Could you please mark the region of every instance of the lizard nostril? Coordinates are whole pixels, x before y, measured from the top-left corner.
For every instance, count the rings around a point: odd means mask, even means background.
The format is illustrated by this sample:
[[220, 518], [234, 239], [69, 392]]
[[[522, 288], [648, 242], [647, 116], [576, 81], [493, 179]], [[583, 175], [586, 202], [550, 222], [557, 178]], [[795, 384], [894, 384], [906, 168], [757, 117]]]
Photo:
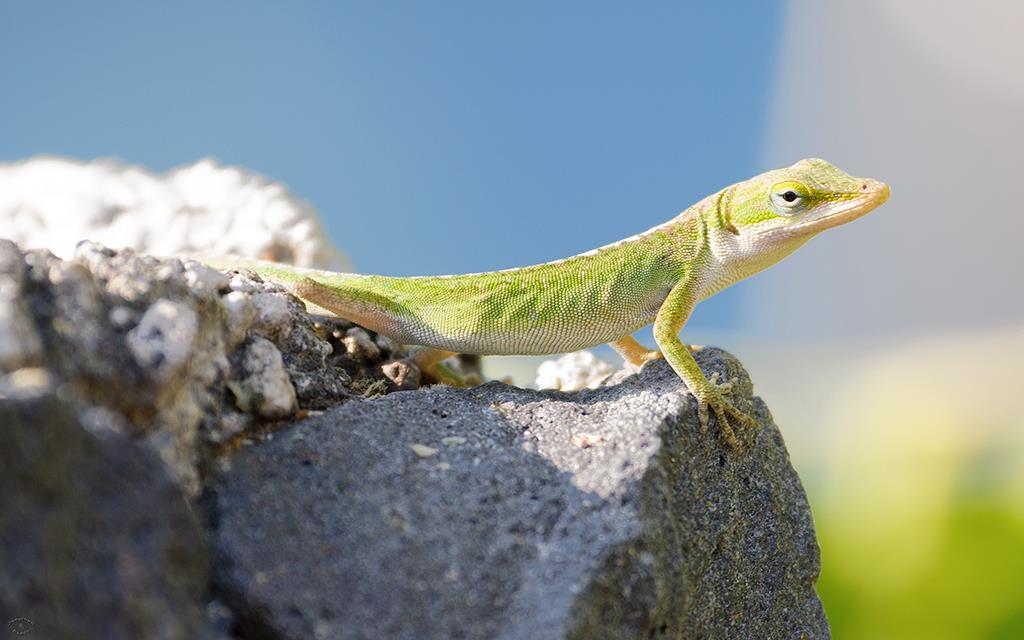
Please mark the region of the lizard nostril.
[[866, 183], [862, 183], [860, 186], [860, 190], [863, 191], [869, 190], [868, 189], [868, 184]]

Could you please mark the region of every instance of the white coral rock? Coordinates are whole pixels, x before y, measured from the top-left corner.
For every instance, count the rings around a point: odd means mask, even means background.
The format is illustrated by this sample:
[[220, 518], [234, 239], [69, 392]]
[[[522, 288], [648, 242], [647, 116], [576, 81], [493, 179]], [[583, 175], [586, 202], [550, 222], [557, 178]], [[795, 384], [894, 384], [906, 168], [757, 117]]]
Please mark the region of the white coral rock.
[[345, 271], [351, 263], [328, 241], [314, 207], [291, 194], [283, 184], [239, 167], [223, 166], [210, 158], [160, 174], [106, 159], [85, 162], [53, 157], [39, 157], [0, 166], [0, 237], [9, 238], [25, 248], [46, 248], [63, 257], [70, 257], [79, 241], [92, 240], [114, 248], [126, 247], [157, 255], [228, 255], [275, 260], [300, 266]]
[[599, 359], [591, 351], [580, 351], [564, 355], [557, 359], [544, 361], [538, 368], [535, 384], [540, 389], [554, 389], [564, 391], [574, 391], [586, 388], [596, 388], [615, 370], [610, 364]]

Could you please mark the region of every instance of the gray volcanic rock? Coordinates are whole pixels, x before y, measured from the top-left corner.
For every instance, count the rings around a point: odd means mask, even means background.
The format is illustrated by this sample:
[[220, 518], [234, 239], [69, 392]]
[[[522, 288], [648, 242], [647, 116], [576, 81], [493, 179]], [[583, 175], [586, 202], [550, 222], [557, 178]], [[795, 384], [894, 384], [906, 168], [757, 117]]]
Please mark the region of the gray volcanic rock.
[[32, 638], [120, 639], [151, 638], [186, 640], [217, 637], [208, 633], [206, 606], [209, 560], [204, 530], [177, 483], [157, 456], [124, 434], [119, 415], [97, 408], [81, 414], [46, 389], [45, 376], [35, 376], [34, 385], [14, 384], [5, 388], [6, 398], [0, 398], [0, 610], [0, 620], [20, 619], [21, 629], [31, 628]]
[[703, 369], [741, 377], [733, 399], [757, 414], [763, 427], [742, 437], [743, 451], [725, 449], [715, 429], [701, 434], [692, 399], [663, 360], [599, 390], [570, 393], [528, 391], [492, 383], [468, 391], [438, 387], [349, 403], [275, 433], [273, 439], [222, 458], [211, 484], [217, 588], [239, 617], [242, 628], [263, 637], [300, 638], [828, 638], [828, 626], [814, 587], [820, 560], [807, 501], [776, 426], [735, 358], [709, 348], [697, 355]]

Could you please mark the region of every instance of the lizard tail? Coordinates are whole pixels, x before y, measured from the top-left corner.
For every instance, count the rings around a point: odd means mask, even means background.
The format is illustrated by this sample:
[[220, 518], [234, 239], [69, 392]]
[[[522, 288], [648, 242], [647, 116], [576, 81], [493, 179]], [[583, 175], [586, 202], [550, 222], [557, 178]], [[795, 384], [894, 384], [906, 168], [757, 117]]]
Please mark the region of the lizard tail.
[[230, 256], [203, 256], [189, 256], [212, 268], [223, 271], [234, 269], [242, 269], [252, 271], [266, 280], [282, 285], [292, 293], [305, 301], [310, 312], [325, 315], [339, 315], [337, 311], [317, 303], [304, 294], [311, 280], [340, 287], [345, 281], [362, 279], [360, 275], [302, 268], [270, 261]]
[[390, 289], [380, 290], [380, 279], [391, 282], [390, 278], [300, 268], [268, 261], [231, 257], [204, 257], [193, 258], [217, 270], [244, 269], [252, 271], [267, 280], [282, 285], [298, 298], [302, 299], [310, 313], [339, 316], [405, 343], [411, 339], [404, 330], [403, 318], [406, 314], [401, 306], [387, 294]]
[[190, 257], [216, 270], [225, 271], [232, 269], [243, 269], [252, 271], [268, 280], [289, 286], [310, 278], [335, 282], [351, 279], [357, 279], [361, 277], [357, 274], [342, 273], [305, 268], [270, 261], [229, 256], [209, 256], [203, 255]]

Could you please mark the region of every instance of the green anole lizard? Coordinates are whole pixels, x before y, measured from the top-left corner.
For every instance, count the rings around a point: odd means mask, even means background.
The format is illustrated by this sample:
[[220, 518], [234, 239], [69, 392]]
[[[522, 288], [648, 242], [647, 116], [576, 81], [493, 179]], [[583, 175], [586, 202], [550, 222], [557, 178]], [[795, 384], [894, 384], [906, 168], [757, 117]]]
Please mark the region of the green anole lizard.
[[[633, 366], [664, 356], [697, 400], [701, 427], [707, 429], [710, 408], [727, 443], [737, 443], [730, 421], [752, 427], [757, 421], [739, 410], [725, 396], [733, 382], [718, 383], [718, 374], [707, 380], [678, 334], [697, 304], [719, 291], [780, 261], [820, 231], [857, 219], [882, 204], [891, 192], [885, 183], [851, 176], [820, 159], [805, 159], [787, 168], [771, 171], [726, 188], [698, 202], [669, 221], [630, 238], [576, 256], [532, 266], [492, 272], [445, 276], [393, 277], [314, 271], [268, 262], [233, 259], [213, 265], [222, 268], [246, 268], [283, 285], [300, 298], [404, 344], [431, 347], [418, 360], [428, 368], [453, 353], [526, 355], [569, 352], [608, 343]], [[652, 323], [660, 352], [645, 349], [630, 334]]]

